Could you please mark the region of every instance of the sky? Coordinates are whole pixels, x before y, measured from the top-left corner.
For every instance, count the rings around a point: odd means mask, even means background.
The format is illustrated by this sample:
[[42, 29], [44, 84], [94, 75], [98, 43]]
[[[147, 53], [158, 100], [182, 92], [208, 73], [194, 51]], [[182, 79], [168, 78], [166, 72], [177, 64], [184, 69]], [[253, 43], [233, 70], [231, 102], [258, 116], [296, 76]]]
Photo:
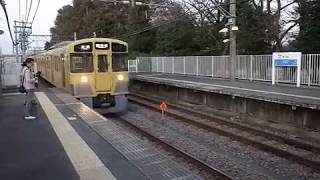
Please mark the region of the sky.
[[[72, 0], [40, 0], [40, 4], [39, 7], [38, 12], [35, 18], [32, 30], [33, 34], [50, 34], [49, 29], [54, 26], [54, 21], [56, 17], [58, 10], [65, 5], [72, 4]], [[0, 29], [4, 30], [6, 34], [0, 35], [0, 48], [3, 54], [12, 54], [12, 45], [9, 32], [7, 26], [7, 24], [3, 10], [0, 7]], [[10, 24], [13, 32], [13, 20], [19, 20], [19, 0], [5, 0], [8, 13], [9, 17]], [[21, 0], [21, 11], [23, 15], [26, 13], [26, 2], [30, 3], [32, 0]], [[32, 19], [35, 11], [38, 0], [33, 0], [33, 5], [31, 11], [29, 19]]]

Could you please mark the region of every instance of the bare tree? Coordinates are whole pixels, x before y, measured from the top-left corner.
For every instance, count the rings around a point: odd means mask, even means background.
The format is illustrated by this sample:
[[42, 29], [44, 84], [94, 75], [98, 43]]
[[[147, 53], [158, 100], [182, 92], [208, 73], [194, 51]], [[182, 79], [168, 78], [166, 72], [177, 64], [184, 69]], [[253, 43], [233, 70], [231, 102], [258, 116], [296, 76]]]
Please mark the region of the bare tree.
[[265, 29], [265, 36], [267, 41], [274, 46], [273, 49], [277, 51], [282, 51], [282, 46], [284, 42], [290, 35], [290, 31], [292, 31], [298, 24], [297, 20], [297, 16], [293, 14], [293, 9], [297, 4], [298, 0], [252, 0], [252, 2], [255, 7], [260, 9], [262, 13], [265, 13], [265, 20], [261, 21], [263, 23], [267, 23], [270, 25], [269, 28]]

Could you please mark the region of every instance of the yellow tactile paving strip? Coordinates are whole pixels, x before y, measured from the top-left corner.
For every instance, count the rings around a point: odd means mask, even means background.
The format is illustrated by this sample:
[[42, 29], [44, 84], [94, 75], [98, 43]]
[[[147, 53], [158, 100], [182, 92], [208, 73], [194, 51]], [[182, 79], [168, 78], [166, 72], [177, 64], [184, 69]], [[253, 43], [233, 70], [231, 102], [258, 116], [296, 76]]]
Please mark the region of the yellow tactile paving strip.
[[92, 150], [86, 143], [71, 126], [67, 120], [43, 92], [36, 92], [35, 94], [40, 103], [40, 104], [59, 139], [75, 169], [79, 175], [81, 180], [114, 180], [116, 179], [108, 169], [104, 165], [101, 161]]

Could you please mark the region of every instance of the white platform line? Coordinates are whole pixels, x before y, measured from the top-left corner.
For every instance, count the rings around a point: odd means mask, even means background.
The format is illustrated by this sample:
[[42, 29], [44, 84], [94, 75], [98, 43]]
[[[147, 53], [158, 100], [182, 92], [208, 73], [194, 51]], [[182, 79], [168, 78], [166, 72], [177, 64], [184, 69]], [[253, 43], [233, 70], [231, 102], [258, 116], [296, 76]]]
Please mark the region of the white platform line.
[[271, 91], [267, 91], [251, 89], [237, 87], [229, 86], [218, 85], [212, 84], [208, 84], [204, 83], [196, 82], [181, 80], [177, 80], [165, 78], [153, 77], [146, 77], [143, 75], [136, 75], [144, 79], [155, 79], [160, 81], [163, 80], [180, 83], [185, 83], [197, 85], [201, 85], [213, 87], [217, 87], [222, 88], [239, 90], [255, 92], [260, 93], [268, 94], [279, 95], [283, 96], [301, 98], [315, 100], [320, 100], [320, 98], [316, 97], [300, 95], [289, 94], [276, 92]]
[[64, 106], [77, 105], [81, 105], [83, 103], [78, 102], [80, 103], [73, 103], [59, 104], [54, 104], [57, 106]]
[[67, 120], [56, 107], [43, 92], [36, 92], [35, 94], [40, 103], [40, 104], [48, 118], [48, 119], [64, 148], [67, 154], [75, 169], [79, 175], [81, 180], [114, 180], [116, 179], [108, 169], [104, 165], [94, 152], [78, 134], [71, 126]]
[[24, 95], [24, 93], [4, 93], [3, 96], [13, 96], [20, 95]]

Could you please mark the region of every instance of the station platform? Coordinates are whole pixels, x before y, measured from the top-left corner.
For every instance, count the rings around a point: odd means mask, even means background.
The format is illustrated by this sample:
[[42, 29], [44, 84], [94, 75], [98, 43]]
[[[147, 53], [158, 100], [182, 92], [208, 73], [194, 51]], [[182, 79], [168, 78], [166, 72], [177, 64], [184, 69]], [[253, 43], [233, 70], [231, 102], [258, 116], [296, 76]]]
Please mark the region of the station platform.
[[183, 87], [198, 90], [212, 92], [240, 97], [250, 98], [260, 100], [268, 101], [283, 104], [303, 107], [320, 110], [320, 87], [300, 87], [298, 88], [292, 85], [273, 85], [269, 83], [263, 82], [252, 82], [239, 80], [232, 82], [230, 80], [210, 78], [209, 77], [191, 76], [171, 74], [151, 73], [139, 73], [137, 74], [131, 74], [131, 78], [134, 79], [157, 83], [166, 84], [179, 87]]
[[269, 122], [285, 126], [291, 126], [301, 128], [309, 128], [317, 130], [320, 129], [320, 87], [297, 87], [287, 84], [282, 84], [272, 85], [272, 83], [240, 80], [232, 81], [225, 79], [217, 79], [209, 77], [192, 76], [175, 74], [153, 73], [130, 73], [130, 91], [136, 93], [141, 93], [148, 96], [154, 96], [173, 103], [185, 103], [189, 104], [193, 107], [200, 106], [204, 108], [208, 107], [212, 108], [217, 113], [228, 115], [232, 114], [231, 119], [236, 119], [260, 123]]
[[63, 91], [55, 88], [42, 88], [35, 93], [37, 101], [34, 109], [37, 120], [24, 120], [24, 95], [12, 92], [4, 94], [0, 99], [0, 179], [20, 180], [55, 180], [59, 179], [78, 180], [111, 180], [115, 179], [130, 180], [157, 179], [200, 179], [199, 177], [165, 155], [160, 154], [154, 147], [147, 144], [134, 135], [129, 133], [106, 118]]

